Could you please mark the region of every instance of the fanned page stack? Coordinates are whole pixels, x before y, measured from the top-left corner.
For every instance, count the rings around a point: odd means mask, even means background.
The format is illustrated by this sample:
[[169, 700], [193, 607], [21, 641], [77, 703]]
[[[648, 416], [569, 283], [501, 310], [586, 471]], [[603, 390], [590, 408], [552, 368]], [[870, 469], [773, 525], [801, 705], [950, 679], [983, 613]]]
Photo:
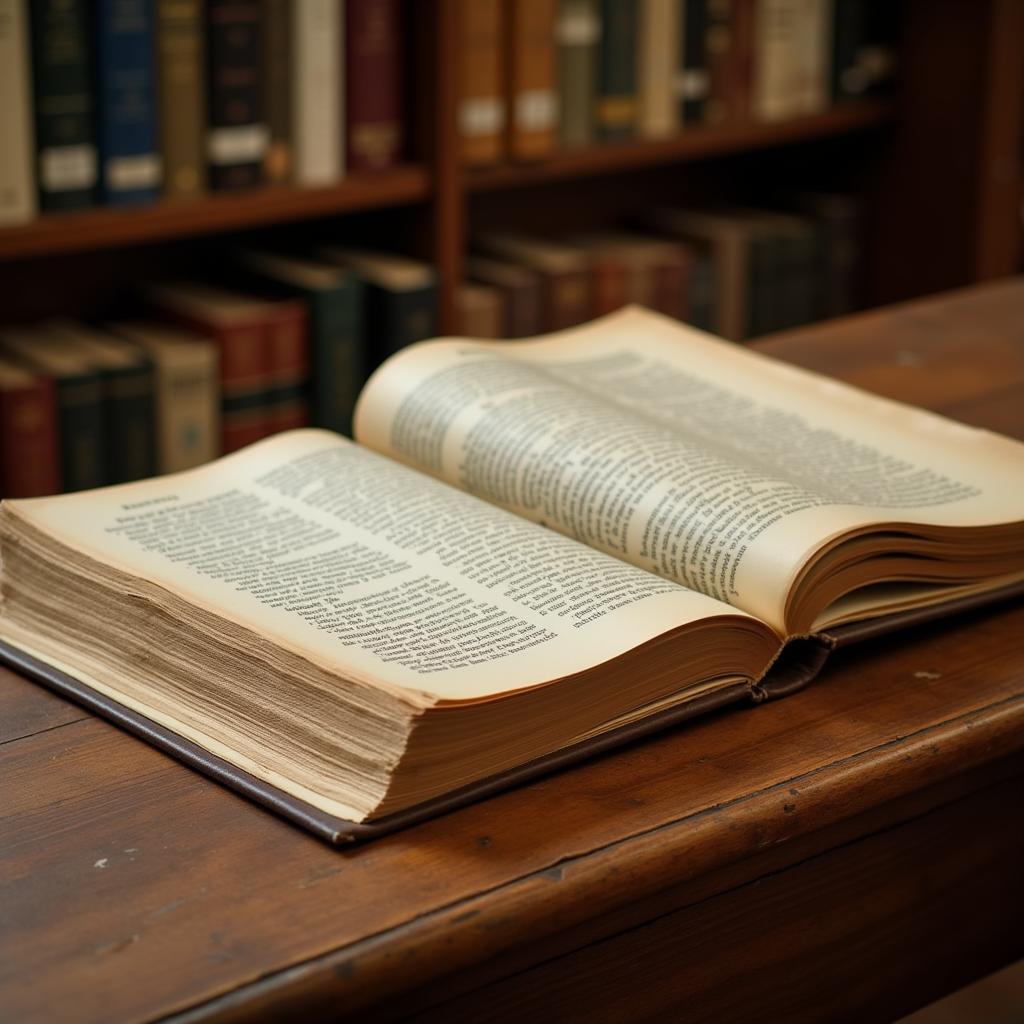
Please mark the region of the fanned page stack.
[[798, 655], [824, 651], [844, 635], [864, 634], [1013, 591], [1024, 583], [1024, 445], [868, 394], [744, 350], [652, 313], [629, 309], [585, 326], [521, 343], [436, 340], [408, 348], [384, 364], [365, 387], [356, 413], [356, 443], [318, 429], [283, 433], [196, 470], [89, 492], [4, 503], [0, 515], [4, 655], [10, 661], [332, 840], [372, 835], [706, 707], [793, 688], [813, 673]]

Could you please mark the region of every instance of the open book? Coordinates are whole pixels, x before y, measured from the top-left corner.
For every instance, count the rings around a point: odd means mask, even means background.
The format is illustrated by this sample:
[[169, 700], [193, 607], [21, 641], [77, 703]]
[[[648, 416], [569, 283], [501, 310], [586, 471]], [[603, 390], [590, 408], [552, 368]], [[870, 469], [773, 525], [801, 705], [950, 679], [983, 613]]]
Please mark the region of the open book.
[[83, 493], [4, 503], [0, 515], [3, 601], [0, 634], [8, 659], [328, 837], [358, 837], [361, 823], [401, 823], [515, 777], [707, 706], [793, 687], [813, 674], [792, 652], [817, 635], [822, 651], [847, 629], [872, 629], [1012, 590], [1024, 583], [1024, 445], [868, 394], [720, 341], [656, 314], [629, 309], [585, 326], [523, 343], [435, 340], [407, 348], [384, 364], [365, 386], [356, 413], [356, 442], [319, 430], [290, 431], [191, 471]]

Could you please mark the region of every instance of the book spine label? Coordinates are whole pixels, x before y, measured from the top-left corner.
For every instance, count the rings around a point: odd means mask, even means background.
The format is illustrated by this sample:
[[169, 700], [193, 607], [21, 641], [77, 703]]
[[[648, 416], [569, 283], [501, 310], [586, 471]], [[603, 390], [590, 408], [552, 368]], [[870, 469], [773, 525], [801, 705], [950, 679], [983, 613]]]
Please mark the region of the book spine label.
[[57, 415], [53, 381], [46, 378], [37, 378], [30, 386], [0, 392], [0, 496], [7, 498], [40, 496], [57, 493], [61, 486], [59, 463]]
[[267, 322], [267, 342], [270, 382], [268, 400], [271, 429], [277, 431], [307, 426], [309, 422], [307, 391], [309, 372], [309, 343], [307, 313], [303, 301], [279, 302]]
[[206, 120], [205, 101], [205, 71], [203, 15], [200, 0], [158, 0], [156, 34], [160, 134], [164, 179], [164, 194], [170, 197], [190, 198], [203, 192], [206, 182], [206, 163], [203, 144]]
[[510, 73], [509, 106], [511, 113], [509, 150], [517, 159], [541, 159], [553, 151], [557, 142], [558, 100], [556, 93], [556, 42], [555, 38], [556, 0], [519, 0], [510, 6], [511, 21], [509, 34], [510, 48], [508, 63]]
[[460, 31], [460, 96], [458, 112], [458, 125], [464, 161], [475, 166], [499, 162], [504, 156], [504, 137], [506, 121], [506, 105], [504, 97], [504, 52], [502, 42], [503, 21], [501, 0], [459, 0]]
[[637, 43], [638, 9], [636, 0], [602, 0], [602, 21], [603, 29], [599, 53], [596, 110], [596, 126], [598, 136], [605, 139], [626, 138], [635, 135], [637, 119]]
[[342, 14], [339, 5], [331, 0], [293, 0], [294, 71], [293, 116], [293, 139], [296, 182], [307, 185], [331, 184], [341, 177], [344, 167], [342, 136], [343, 78], [341, 69], [343, 29]]
[[152, 476], [155, 469], [154, 405], [153, 370], [149, 363], [108, 374], [104, 382], [105, 449], [109, 484], [116, 484]]
[[315, 295], [310, 299], [311, 417], [313, 425], [350, 435], [355, 402], [365, 377], [365, 361], [362, 349], [363, 328], [362, 284], [352, 276], [345, 285]]
[[346, 0], [346, 93], [348, 104], [346, 118], [347, 144], [346, 150], [348, 165], [352, 170], [367, 171], [383, 169], [396, 163], [402, 142], [401, 93], [400, 12], [398, 0]]
[[33, 4], [31, 24], [35, 119], [36, 169], [40, 208], [45, 211], [68, 210], [92, 205], [95, 201], [98, 173], [94, 119], [89, 12], [85, 0], [38, 0]]
[[176, 472], [200, 465], [216, 457], [220, 449], [220, 397], [215, 349], [211, 346], [208, 354], [185, 363], [158, 365], [156, 398], [158, 471], [162, 473]]
[[707, 0], [686, 0], [683, 30], [683, 56], [681, 72], [678, 84], [678, 93], [682, 106], [682, 119], [684, 124], [702, 122], [705, 118], [705, 106], [710, 90], [706, 45], [707, 17]]
[[154, 69], [154, 24], [152, 6], [144, 0], [96, 0], [96, 75], [97, 131], [101, 172], [101, 194], [104, 202], [111, 205], [153, 201], [157, 198], [162, 176], [161, 162], [157, 141]]
[[62, 483], [64, 491], [77, 491], [101, 486], [107, 482], [103, 428], [103, 403], [100, 374], [93, 373], [61, 381], [55, 389], [58, 414], [60, 457]]
[[229, 189], [258, 185], [262, 179], [262, 167], [268, 143], [268, 133], [263, 114], [262, 61], [262, 8], [259, 0], [207, 0], [207, 68], [208, 124], [206, 152], [209, 170], [209, 183], [212, 189]]
[[559, 0], [556, 30], [560, 102], [559, 121], [559, 142], [566, 147], [586, 145], [593, 139], [593, 111], [597, 49], [601, 34], [601, 24], [597, 0]]
[[268, 146], [264, 160], [264, 177], [268, 182], [279, 183], [290, 181], [292, 173], [292, 81], [293, 77], [292, 56], [292, 18], [288, 0], [264, 0], [264, 86], [265, 108], [268, 131]]
[[29, 67], [28, 18], [27, 0], [0, 0], [0, 141], [0, 226], [30, 221], [37, 211], [33, 172], [34, 141], [32, 127], [31, 90]]

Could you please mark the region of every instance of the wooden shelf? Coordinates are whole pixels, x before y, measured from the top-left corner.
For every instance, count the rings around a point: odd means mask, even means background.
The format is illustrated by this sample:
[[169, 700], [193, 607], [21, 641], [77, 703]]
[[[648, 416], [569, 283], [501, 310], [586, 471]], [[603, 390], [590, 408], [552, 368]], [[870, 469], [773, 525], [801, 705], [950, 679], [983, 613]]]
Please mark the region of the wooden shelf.
[[270, 224], [424, 201], [431, 195], [431, 182], [427, 170], [419, 165], [404, 165], [385, 172], [352, 176], [329, 187], [269, 186], [246, 191], [214, 193], [193, 201], [165, 202], [130, 208], [96, 208], [79, 212], [44, 215], [27, 224], [0, 228], [0, 260], [11, 260], [77, 251], [95, 250], [252, 228]]
[[894, 119], [894, 108], [891, 102], [878, 100], [838, 106], [823, 113], [775, 123], [747, 123], [718, 128], [697, 128], [665, 140], [610, 142], [559, 152], [543, 162], [500, 165], [466, 171], [467, 187], [470, 191], [495, 190], [623, 171], [657, 165], [711, 158], [722, 155], [844, 134], [881, 126]]

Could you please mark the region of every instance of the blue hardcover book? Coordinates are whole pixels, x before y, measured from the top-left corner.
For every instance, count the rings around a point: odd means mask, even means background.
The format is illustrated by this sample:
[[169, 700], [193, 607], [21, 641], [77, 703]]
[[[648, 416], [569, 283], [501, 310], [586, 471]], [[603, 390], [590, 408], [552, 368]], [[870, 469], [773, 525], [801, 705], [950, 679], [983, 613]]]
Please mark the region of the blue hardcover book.
[[101, 168], [101, 194], [104, 202], [113, 205], [150, 202], [157, 198], [162, 180], [162, 172], [158, 140], [155, 86], [154, 11], [152, 0], [96, 0], [96, 83], [99, 151]]

